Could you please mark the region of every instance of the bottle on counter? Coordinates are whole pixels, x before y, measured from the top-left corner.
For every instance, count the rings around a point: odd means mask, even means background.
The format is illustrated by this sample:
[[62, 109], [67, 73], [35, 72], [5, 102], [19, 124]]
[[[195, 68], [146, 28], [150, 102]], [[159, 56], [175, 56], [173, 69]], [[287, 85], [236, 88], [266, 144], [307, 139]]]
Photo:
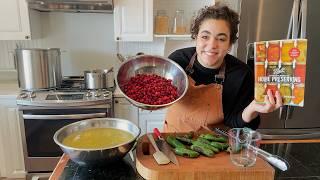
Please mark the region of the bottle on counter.
[[164, 34], [168, 34], [169, 32], [169, 18], [166, 14], [166, 11], [164, 10], [159, 10], [158, 9], [157, 14], [155, 18], [155, 34], [159, 34], [163, 35]]
[[186, 34], [186, 26], [184, 18], [184, 11], [182, 10], [176, 10], [176, 11], [173, 23], [173, 34]]

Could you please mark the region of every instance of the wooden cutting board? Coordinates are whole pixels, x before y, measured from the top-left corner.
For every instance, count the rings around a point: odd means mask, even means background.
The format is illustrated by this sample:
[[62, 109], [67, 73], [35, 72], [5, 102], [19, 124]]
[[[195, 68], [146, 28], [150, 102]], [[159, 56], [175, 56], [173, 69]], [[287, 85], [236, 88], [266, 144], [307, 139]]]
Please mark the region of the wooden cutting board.
[[[205, 157], [201, 155], [197, 158], [193, 159], [185, 158], [177, 155], [177, 158], [179, 162], [179, 166], [175, 165], [171, 163], [167, 165], [158, 165], [154, 159], [152, 155], [155, 151], [145, 134], [138, 141], [136, 151], [136, 166], [137, 170], [142, 177], [146, 179], [167, 180], [173, 179], [174, 180], [199, 180], [206, 179], [215, 180], [213, 179], [222, 180], [270, 180], [274, 179], [275, 172], [272, 166], [260, 158], [258, 157], [255, 165], [251, 167], [244, 168], [233, 165], [227, 152], [221, 152], [217, 154], [211, 158]], [[168, 134], [163, 134], [164, 137]]]

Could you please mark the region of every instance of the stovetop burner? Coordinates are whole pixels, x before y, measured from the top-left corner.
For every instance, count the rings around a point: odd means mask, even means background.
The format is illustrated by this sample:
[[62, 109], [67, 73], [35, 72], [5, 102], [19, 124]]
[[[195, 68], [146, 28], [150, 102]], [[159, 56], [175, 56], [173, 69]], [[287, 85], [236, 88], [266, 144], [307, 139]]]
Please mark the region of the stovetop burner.
[[74, 179], [72, 180], [97, 179], [106, 179], [111, 180], [116, 179], [114, 180], [125, 179], [133, 179], [137, 180], [138, 179], [140, 180], [139, 176], [136, 172], [136, 170], [134, 164], [128, 155], [121, 160], [102, 167], [94, 167], [80, 166], [72, 161], [70, 160], [69, 160], [64, 169], [60, 177], [58, 178], [61, 180]]

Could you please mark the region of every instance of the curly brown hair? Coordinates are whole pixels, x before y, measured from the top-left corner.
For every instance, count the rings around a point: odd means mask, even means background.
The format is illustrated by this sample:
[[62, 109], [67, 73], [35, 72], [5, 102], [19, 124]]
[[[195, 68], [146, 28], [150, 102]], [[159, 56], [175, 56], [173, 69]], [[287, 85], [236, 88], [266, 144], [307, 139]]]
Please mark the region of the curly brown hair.
[[197, 15], [194, 19], [192, 23], [190, 33], [191, 31], [191, 38], [195, 40], [199, 32], [199, 28], [200, 26], [205, 20], [210, 19], [224, 20], [229, 24], [230, 34], [230, 41], [232, 44], [235, 43], [238, 38], [237, 36], [238, 30], [238, 24], [240, 23], [238, 14], [227, 6], [225, 5], [218, 4], [211, 6], [207, 6], [199, 10]]

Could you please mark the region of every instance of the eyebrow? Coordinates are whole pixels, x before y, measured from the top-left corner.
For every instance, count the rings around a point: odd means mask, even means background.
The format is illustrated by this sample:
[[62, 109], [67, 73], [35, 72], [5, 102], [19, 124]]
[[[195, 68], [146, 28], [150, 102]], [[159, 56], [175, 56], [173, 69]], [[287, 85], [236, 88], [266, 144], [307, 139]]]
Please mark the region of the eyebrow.
[[[221, 33], [217, 34], [217, 36], [223, 36], [228, 37], [226, 33]], [[204, 33], [206, 34], [210, 34], [212, 33], [206, 30], [203, 31], [201, 31], [200, 34]]]

